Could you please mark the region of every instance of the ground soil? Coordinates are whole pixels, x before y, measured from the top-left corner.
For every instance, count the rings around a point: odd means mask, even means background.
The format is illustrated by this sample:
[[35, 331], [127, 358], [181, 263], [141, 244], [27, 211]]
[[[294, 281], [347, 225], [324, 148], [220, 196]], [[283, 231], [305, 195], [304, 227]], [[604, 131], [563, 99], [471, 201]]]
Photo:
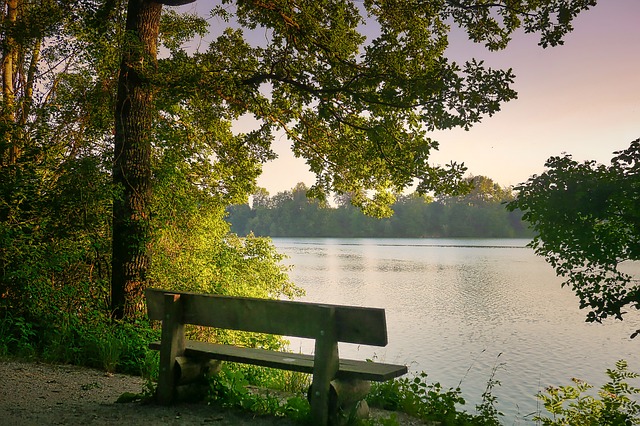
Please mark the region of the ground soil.
[[[275, 425], [292, 426], [296, 424], [286, 419], [271, 417], [257, 417], [247, 413], [216, 409], [205, 404], [182, 404], [170, 407], [164, 407], [153, 404], [144, 404], [140, 402], [117, 403], [118, 398], [125, 393], [141, 393], [144, 387], [144, 380], [139, 377], [117, 374], [106, 374], [102, 371], [75, 366], [13, 361], [0, 361], [0, 424], [13, 426], [34, 425], [123, 425], [131, 426], [144, 425], [253, 425], [264, 426]], [[400, 425], [421, 425], [422, 423], [406, 417], [400, 416]]]

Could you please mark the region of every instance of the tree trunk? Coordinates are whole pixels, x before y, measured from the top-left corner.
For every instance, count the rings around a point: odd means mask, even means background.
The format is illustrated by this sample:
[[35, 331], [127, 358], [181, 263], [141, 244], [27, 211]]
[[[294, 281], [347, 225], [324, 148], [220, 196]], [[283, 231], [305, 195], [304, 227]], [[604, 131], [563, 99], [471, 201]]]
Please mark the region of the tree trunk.
[[112, 315], [116, 318], [132, 317], [139, 312], [146, 283], [146, 276], [150, 261], [148, 251], [150, 238], [149, 207], [151, 192], [151, 140], [154, 110], [153, 103], [153, 88], [148, 78], [156, 70], [157, 42], [162, 4], [144, 0], [129, 0], [127, 13], [126, 32], [119, 78], [115, 115], [115, 153], [113, 176], [114, 182], [122, 192], [115, 197], [113, 208], [113, 244], [111, 301]]
[[1, 110], [1, 117], [4, 134], [0, 143], [0, 164], [5, 165], [15, 164], [19, 153], [17, 142], [13, 136], [13, 131], [11, 130], [15, 124], [15, 114], [14, 71], [14, 59], [16, 55], [16, 43], [12, 34], [17, 20], [17, 16], [18, 0], [7, 0], [5, 4], [6, 12], [2, 9], [4, 23], [5, 39], [3, 40], [2, 63], [2, 89], [3, 101], [0, 106]]

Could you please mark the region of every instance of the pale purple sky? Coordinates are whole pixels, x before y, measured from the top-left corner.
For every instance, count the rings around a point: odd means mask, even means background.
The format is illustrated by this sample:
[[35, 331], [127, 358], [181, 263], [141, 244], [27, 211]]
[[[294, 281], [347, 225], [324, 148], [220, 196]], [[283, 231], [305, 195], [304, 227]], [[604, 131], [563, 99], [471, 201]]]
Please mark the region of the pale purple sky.
[[[459, 37], [451, 38], [450, 57], [460, 63], [472, 57], [483, 59], [488, 65], [498, 68], [512, 68], [516, 76], [514, 88], [518, 93], [518, 99], [503, 105], [502, 111], [470, 129], [439, 132], [433, 136], [440, 144], [440, 150], [432, 155], [432, 164], [445, 164], [452, 160], [465, 163], [470, 174], [488, 176], [501, 185], [515, 185], [544, 170], [544, 162], [548, 157], [566, 152], [579, 161], [590, 159], [608, 163], [614, 151], [625, 149], [631, 141], [640, 137], [640, 0], [600, 0], [597, 6], [582, 14], [574, 21], [574, 31], [567, 36], [563, 46], [543, 49], [537, 45], [537, 35], [517, 35], [505, 51], [494, 53]], [[278, 137], [273, 146], [280, 158], [265, 165], [258, 183], [272, 194], [292, 188], [298, 182], [313, 183], [314, 179], [303, 160], [294, 158], [290, 150], [290, 142], [284, 137]], [[202, 12], [207, 1], [199, 0], [197, 9]]]

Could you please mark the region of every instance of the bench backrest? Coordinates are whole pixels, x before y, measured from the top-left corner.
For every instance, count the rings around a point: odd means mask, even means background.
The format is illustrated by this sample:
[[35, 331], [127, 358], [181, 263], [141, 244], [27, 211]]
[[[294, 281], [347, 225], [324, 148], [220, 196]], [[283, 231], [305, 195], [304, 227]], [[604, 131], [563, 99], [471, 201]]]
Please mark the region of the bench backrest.
[[151, 289], [146, 289], [146, 295], [148, 315], [151, 320], [164, 320], [165, 295], [179, 295], [180, 309], [182, 313], [181, 323], [244, 331], [309, 338], [317, 338], [324, 333], [322, 329], [330, 312], [334, 316], [337, 341], [378, 346], [386, 346], [388, 342], [384, 309], [337, 305], [329, 305], [304, 302], [275, 300], [202, 294]]

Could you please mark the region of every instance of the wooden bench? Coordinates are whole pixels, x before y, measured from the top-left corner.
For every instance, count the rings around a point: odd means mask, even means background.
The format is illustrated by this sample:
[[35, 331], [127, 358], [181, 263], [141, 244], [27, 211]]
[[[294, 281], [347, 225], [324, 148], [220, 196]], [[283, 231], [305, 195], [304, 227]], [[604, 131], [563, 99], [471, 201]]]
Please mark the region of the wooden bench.
[[[162, 321], [161, 342], [150, 343], [150, 348], [160, 351], [160, 369], [157, 393], [159, 404], [169, 404], [173, 401], [181, 367], [177, 360], [187, 358], [224, 360], [313, 374], [310, 392], [311, 415], [315, 424], [326, 425], [329, 417], [329, 394], [332, 380], [385, 381], [407, 373], [407, 366], [345, 359], [340, 359], [338, 353], [338, 342], [345, 342], [377, 346], [387, 346], [385, 309], [237, 297], [147, 289], [146, 296], [149, 319]], [[185, 340], [184, 324], [315, 339], [315, 355], [281, 352]]]

